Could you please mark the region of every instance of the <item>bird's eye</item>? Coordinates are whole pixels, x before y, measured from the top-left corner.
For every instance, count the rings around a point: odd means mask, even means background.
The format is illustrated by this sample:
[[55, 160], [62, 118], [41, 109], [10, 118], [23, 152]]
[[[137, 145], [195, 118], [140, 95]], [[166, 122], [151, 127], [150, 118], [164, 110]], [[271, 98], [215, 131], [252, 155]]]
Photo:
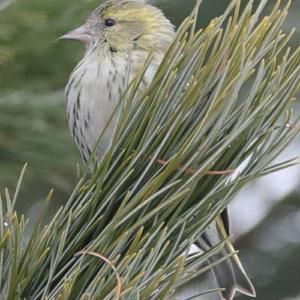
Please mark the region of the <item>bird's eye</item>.
[[115, 24], [116, 26], [116, 20], [112, 19], [108, 19], [106, 20], [105, 21], [105, 26], [110, 27], [114, 26]]

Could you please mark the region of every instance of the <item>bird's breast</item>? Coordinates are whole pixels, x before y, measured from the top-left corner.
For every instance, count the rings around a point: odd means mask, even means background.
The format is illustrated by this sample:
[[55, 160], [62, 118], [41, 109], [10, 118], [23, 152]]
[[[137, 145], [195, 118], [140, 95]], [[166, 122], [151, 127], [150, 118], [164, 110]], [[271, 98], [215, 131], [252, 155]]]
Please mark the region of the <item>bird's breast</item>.
[[[66, 89], [67, 113], [69, 126], [73, 136], [83, 158], [87, 160], [94, 149], [101, 134], [102, 137], [98, 148], [99, 156], [101, 157], [109, 145], [113, 134], [115, 124], [114, 120], [107, 126], [108, 122], [111, 118], [121, 97], [125, 91], [128, 85], [134, 77], [141, 63], [141, 57], [133, 57], [130, 62], [126, 56], [118, 55], [118, 53], [100, 60], [84, 58], [73, 71]], [[144, 86], [148, 85], [155, 73], [161, 59], [158, 59], [149, 66], [143, 78]], [[102, 132], [106, 128], [105, 132], [102, 136]]]

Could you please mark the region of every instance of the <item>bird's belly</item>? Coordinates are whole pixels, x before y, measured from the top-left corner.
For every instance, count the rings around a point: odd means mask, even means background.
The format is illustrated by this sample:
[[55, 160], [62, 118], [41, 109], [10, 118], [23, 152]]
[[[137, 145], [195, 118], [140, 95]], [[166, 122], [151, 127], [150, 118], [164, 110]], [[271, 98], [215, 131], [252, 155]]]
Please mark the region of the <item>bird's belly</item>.
[[[107, 90], [100, 89], [96, 89], [92, 90], [89, 89], [85, 91], [83, 89], [83, 98], [90, 99], [90, 101], [84, 104], [81, 117], [78, 117], [82, 120], [83, 126], [83, 131], [81, 134], [81, 139], [92, 152], [97, 145], [98, 139], [100, 143], [97, 147], [97, 156], [102, 158], [102, 156], [109, 145], [112, 137], [115, 123], [113, 118], [109, 124], [109, 122], [114, 112], [119, 99], [119, 97], [112, 97], [108, 95]], [[99, 138], [101, 137], [101, 141]]]
[[[108, 81], [108, 78], [91, 77], [92, 73], [90, 69], [88, 76], [81, 77], [79, 84], [73, 83], [78, 81], [79, 79], [75, 80], [66, 91], [67, 95], [67, 109], [69, 126], [76, 143], [84, 160], [88, 160], [91, 154], [97, 145], [97, 155], [100, 159], [108, 147], [112, 138], [115, 123], [112, 117], [119, 100], [125, 88], [123, 81], [119, 78], [113, 81]], [[113, 120], [108, 124], [111, 118]], [[99, 138], [101, 134], [101, 141]], [[99, 144], [97, 143], [99, 139]]]

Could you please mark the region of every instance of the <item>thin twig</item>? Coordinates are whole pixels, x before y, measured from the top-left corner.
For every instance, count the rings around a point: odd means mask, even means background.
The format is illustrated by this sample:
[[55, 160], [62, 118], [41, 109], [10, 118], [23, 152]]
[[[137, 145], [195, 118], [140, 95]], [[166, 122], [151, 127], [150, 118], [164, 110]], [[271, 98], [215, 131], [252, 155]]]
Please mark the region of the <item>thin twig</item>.
[[88, 255], [93, 256], [99, 258], [108, 264], [114, 272], [116, 276], [117, 281], [116, 294], [116, 300], [120, 300], [121, 298], [122, 285], [121, 278], [116, 268], [112, 262], [107, 258], [99, 253], [87, 251], [84, 251], [77, 253], [76, 256], [81, 255]]
[[[206, 174], [210, 176], [217, 176], [228, 175], [232, 174], [237, 170], [235, 169], [230, 169], [226, 170], [212, 170], [206, 171]], [[291, 124], [289, 123], [285, 125], [288, 128], [295, 129], [300, 131], [300, 126], [297, 124]], [[192, 168], [187, 168], [186, 170], [185, 168], [185, 173], [193, 175], [194, 174], [199, 170]], [[158, 159], [155, 161], [161, 165], [166, 165], [168, 162], [164, 160], [160, 159]], [[176, 169], [182, 170], [184, 168], [182, 165], [178, 165], [177, 164]], [[154, 157], [150, 157], [151, 160]]]
[[[206, 171], [206, 174], [212, 176], [218, 175], [219, 176], [224, 175], [228, 175], [233, 173], [237, 170], [233, 169], [229, 169], [229, 170], [215, 170]], [[185, 171], [185, 173], [190, 174], [194, 174], [199, 170], [192, 168], [186, 168]], [[166, 165], [168, 162], [164, 160], [160, 159], [159, 158], [156, 162], [162, 165]], [[182, 170], [184, 168], [183, 166], [178, 164], [176, 167], [176, 169]]]

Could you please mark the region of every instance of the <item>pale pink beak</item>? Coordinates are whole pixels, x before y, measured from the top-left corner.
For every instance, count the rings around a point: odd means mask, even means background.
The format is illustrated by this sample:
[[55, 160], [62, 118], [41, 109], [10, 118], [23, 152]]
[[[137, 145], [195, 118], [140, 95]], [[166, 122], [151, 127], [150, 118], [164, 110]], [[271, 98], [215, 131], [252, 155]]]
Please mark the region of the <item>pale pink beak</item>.
[[90, 32], [89, 33], [89, 29], [86, 24], [83, 25], [75, 29], [60, 37], [59, 39], [66, 39], [77, 40], [87, 44], [88, 43], [90, 43], [92, 39], [92, 36]]

